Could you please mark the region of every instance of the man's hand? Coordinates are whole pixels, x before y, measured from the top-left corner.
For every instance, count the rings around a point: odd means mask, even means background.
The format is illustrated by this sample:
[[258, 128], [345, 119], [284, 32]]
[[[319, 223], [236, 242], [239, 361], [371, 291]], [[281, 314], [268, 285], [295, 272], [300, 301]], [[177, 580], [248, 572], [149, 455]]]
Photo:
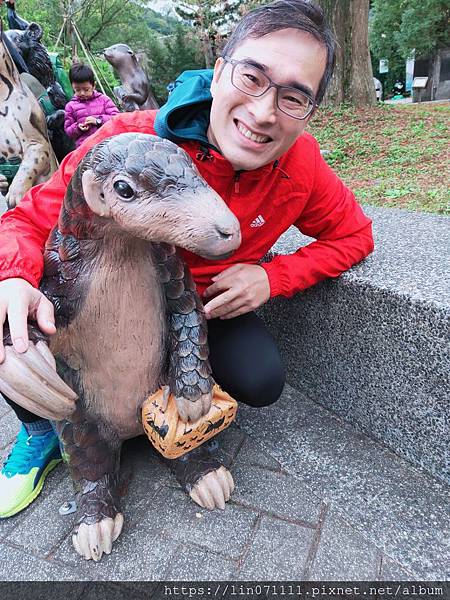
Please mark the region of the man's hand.
[[29, 317], [37, 322], [40, 329], [46, 334], [50, 335], [56, 333], [53, 305], [42, 293], [25, 280], [20, 278], [11, 278], [0, 282], [0, 364], [5, 360], [5, 354], [3, 343], [3, 325], [8, 317], [11, 336], [14, 348], [19, 353], [25, 353], [29, 344], [27, 322]]
[[269, 300], [270, 296], [270, 286], [267, 274], [263, 267], [256, 265], [238, 264], [229, 268], [212, 278], [213, 284], [204, 291], [204, 300], [213, 297], [205, 306], [206, 319], [216, 318], [229, 319], [254, 310]]

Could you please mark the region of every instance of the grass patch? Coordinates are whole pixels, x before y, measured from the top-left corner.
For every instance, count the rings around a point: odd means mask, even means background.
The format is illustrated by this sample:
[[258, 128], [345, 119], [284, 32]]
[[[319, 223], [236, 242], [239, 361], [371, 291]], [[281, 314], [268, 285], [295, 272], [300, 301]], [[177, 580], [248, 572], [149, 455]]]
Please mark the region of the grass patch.
[[348, 106], [333, 108], [321, 108], [309, 125], [309, 130], [319, 142], [322, 149], [327, 151], [326, 160], [346, 184], [353, 190], [359, 201], [366, 204], [450, 215], [450, 198], [448, 181], [450, 140], [448, 124], [450, 113], [450, 104], [414, 104], [398, 106], [381, 104], [372, 108], [356, 108]]

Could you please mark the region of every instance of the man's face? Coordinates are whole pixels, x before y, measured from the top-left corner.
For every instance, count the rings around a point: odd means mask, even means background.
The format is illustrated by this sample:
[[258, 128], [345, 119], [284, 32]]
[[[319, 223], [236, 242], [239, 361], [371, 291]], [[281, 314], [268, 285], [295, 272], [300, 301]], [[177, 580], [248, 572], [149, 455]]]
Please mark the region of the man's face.
[[[304, 120], [298, 120], [283, 113], [277, 108], [276, 89], [272, 87], [261, 97], [252, 97], [237, 89], [231, 83], [232, 65], [219, 58], [216, 62], [211, 90], [213, 98], [208, 136], [209, 141], [216, 146], [236, 170], [253, 170], [269, 163], [278, 158], [290, 148], [297, 138], [304, 130], [310, 117]], [[263, 66], [264, 73], [275, 83], [310, 90], [311, 98], [315, 97], [326, 66], [326, 49], [311, 34], [293, 29], [284, 29], [256, 39], [247, 38], [235, 50], [232, 56], [233, 60], [249, 60]], [[250, 137], [248, 131], [259, 137], [255, 140], [255, 135]]]

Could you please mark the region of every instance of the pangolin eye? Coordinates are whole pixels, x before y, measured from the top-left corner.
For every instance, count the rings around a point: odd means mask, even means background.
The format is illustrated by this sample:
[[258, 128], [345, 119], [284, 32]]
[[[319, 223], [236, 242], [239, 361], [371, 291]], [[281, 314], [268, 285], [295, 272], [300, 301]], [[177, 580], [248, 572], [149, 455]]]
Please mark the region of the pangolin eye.
[[114, 189], [121, 198], [127, 199], [131, 199], [134, 195], [134, 191], [130, 185], [125, 181], [121, 180], [117, 180], [119, 181], [115, 181], [113, 185]]

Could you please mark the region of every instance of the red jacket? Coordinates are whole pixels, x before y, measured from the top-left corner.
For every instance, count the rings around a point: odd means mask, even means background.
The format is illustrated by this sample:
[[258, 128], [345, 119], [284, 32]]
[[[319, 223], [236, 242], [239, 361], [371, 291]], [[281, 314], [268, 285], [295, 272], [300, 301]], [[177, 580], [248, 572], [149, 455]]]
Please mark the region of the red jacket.
[[[200, 295], [211, 282], [211, 277], [233, 264], [242, 263], [257, 264], [281, 235], [293, 224], [303, 233], [318, 240], [290, 255], [276, 257], [270, 262], [262, 265], [268, 275], [272, 296], [280, 295], [289, 296], [329, 277], [335, 277], [363, 259], [374, 249], [370, 219], [366, 217], [352, 194], [322, 159], [317, 142], [311, 135], [304, 133], [280, 160], [253, 171], [236, 173], [228, 161], [212, 149], [207, 159], [198, 142], [190, 141], [180, 144], [191, 156], [204, 178], [217, 191], [240, 221], [242, 234], [242, 244], [233, 256], [221, 262], [209, 261], [187, 252], [183, 254], [192, 272]], [[154, 110], [117, 115], [63, 160], [59, 169], [50, 180], [29, 190], [20, 205], [2, 216], [0, 231], [0, 280], [12, 277], [21, 277], [37, 287], [43, 274], [43, 248], [50, 231], [56, 224], [67, 185], [79, 162], [90, 148], [104, 138], [124, 132], [153, 133]]]

